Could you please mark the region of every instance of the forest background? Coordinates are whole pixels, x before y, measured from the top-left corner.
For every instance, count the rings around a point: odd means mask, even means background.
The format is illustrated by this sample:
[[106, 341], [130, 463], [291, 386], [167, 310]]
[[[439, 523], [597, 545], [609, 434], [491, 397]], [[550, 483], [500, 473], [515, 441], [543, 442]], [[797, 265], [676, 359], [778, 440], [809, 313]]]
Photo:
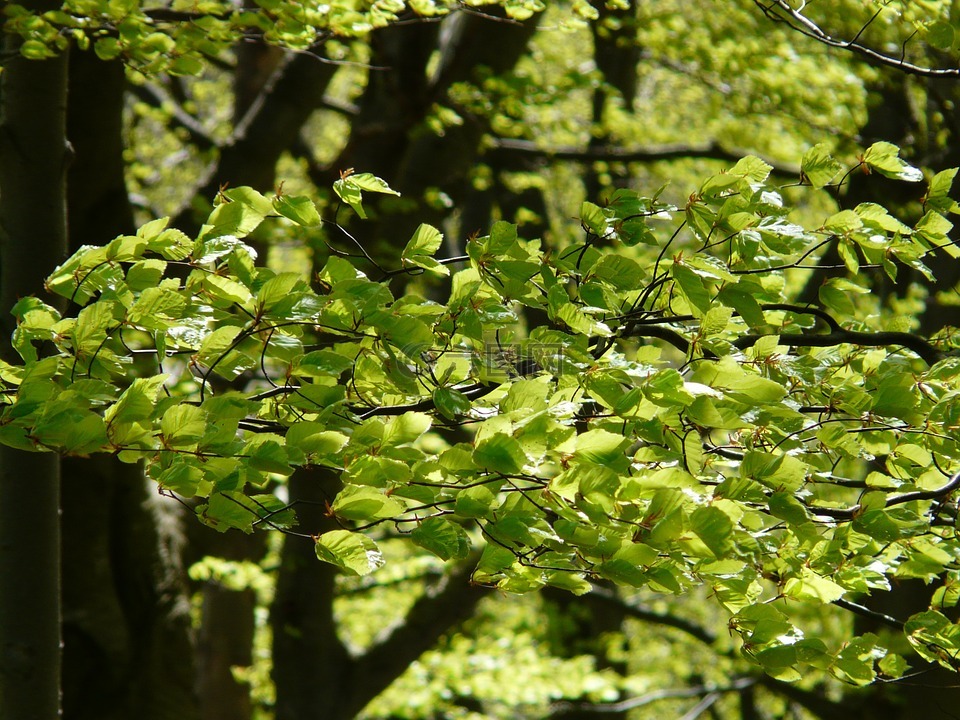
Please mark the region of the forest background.
[[[878, 202], [907, 225], [880, 220], [892, 234], [919, 227], [938, 192], [944, 214], [954, 210], [936, 174], [960, 163], [956, 7], [950, 2], [767, 2], [509, 2], [173, 3], [93, 0], [7, 4], [0, 92], [1, 311], [4, 337], [13, 333], [12, 307], [44, 287], [44, 280], [72, 252], [128, 236], [156, 217], [201, 239], [209, 212], [251, 197], [229, 194], [245, 185], [280, 201], [282, 219], [242, 230], [263, 263], [321, 286], [332, 281], [329, 259], [346, 256], [370, 273], [400, 265], [428, 270], [388, 274], [395, 297], [438, 294], [429, 257], [459, 258], [502, 220], [547, 249], [584, 248], [584, 234], [604, 237], [603, 210], [621, 187], [655, 198], [645, 210], [689, 212], [720, 172], [780, 187], [796, 223], [844, 234], [845, 212]], [[60, 695], [67, 720], [139, 717], [154, 719], [697, 717], [729, 718], [954, 717], [956, 625], [936, 628], [940, 654], [890, 638], [891, 654], [862, 639], [895, 630], [933, 604], [955, 620], [957, 551], [951, 535], [911, 542], [927, 558], [886, 567], [894, 588], [875, 603], [812, 580], [794, 599], [811, 635], [834, 649], [831, 660], [775, 659], [791, 631], [778, 617], [741, 614], [737, 628], [714, 599], [716, 583], [677, 585], [600, 571], [588, 588], [575, 581], [503, 577], [462, 547], [462, 530], [410, 544], [401, 533], [374, 527], [387, 566], [358, 576], [356, 560], [333, 549], [322, 564], [309, 537], [262, 529], [179, 491], [186, 485], [145, 480], [143, 467], [74, 443], [66, 454], [24, 452], [11, 430], [0, 453], [0, 624], [3, 628], [1, 706], [18, 717], [55, 718]], [[792, 272], [785, 292], [797, 306], [813, 302], [866, 331], [908, 333], [952, 347], [958, 273], [951, 253], [940, 254], [929, 274], [915, 256], [896, 278], [882, 276], [868, 252], [822, 241], [811, 253], [782, 249], [790, 263], [819, 262], [823, 273]], [[296, 498], [299, 523], [314, 537], [351, 521], [389, 517], [389, 497], [371, 510], [335, 504], [338, 477], [285, 472], [287, 460], [258, 458], [280, 497]], [[936, 463], [929, 448], [899, 442], [877, 479], [870, 461], [851, 473], [855, 499], [865, 490], [934, 492], [916, 477]], [[62, 669], [45, 678], [37, 667], [60, 668], [51, 644], [35, 658], [20, 647], [51, 631], [30, 619], [50, 603], [62, 614]], [[610, 277], [661, 262], [666, 246], [642, 241]], [[457, 390], [433, 399], [439, 417], [465, 417], [472, 398]], [[12, 393], [25, 348], [4, 343], [3, 381]], [[521, 335], [560, 316], [552, 307], [520, 317]], [[435, 449], [461, 441], [421, 429], [413, 439]], [[420, 238], [426, 254], [409, 251], [424, 223], [442, 230], [444, 238]], [[803, 509], [784, 500], [778, 516], [792, 525]], [[713, 547], [715, 528], [690, 520], [704, 544]], [[687, 277], [676, 270], [671, 280], [695, 307]], [[350, 215], [364, 190], [365, 222]], [[688, 469], [693, 450], [684, 438], [679, 454]], [[220, 283], [221, 300], [243, 292]], [[921, 497], [947, 506], [947, 492]], [[797, 673], [801, 660], [821, 671]]]

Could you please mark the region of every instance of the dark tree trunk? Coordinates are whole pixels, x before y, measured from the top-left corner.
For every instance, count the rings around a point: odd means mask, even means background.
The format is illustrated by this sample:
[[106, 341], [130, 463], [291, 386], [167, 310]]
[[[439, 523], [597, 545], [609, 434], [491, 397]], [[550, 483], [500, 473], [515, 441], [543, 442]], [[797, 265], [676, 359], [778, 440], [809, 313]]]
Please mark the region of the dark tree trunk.
[[[65, 178], [69, 156], [65, 128], [67, 59], [63, 56], [41, 61], [29, 61], [19, 56], [20, 39], [5, 34], [1, 50], [6, 60], [0, 79], [0, 334], [3, 338], [0, 351], [4, 360], [17, 362], [8, 340], [14, 322], [9, 312], [20, 297], [41, 292], [44, 278], [66, 253]], [[53, 720], [60, 715], [60, 605], [59, 458], [51, 453], [30, 453], [4, 447], [0, 449], [0, 607], [0, 717], [22, 720]], [[45, 11], [60, 7], [58, 2], [23, 2], [30, 10]]]
[[[640, 57], [640, 48], [636, 40], [636, 1], [632, 0], [623, 8], [609, 8], [604, 0], [592, 0], [592, 4], [600, 16], [590, 25], [594, 44], [594, 59], [604, 78], [605, 84], [595, 88], [592, 101], [592, 118], [595, 130], [589, 141], [588, 149], [599, 148], [610, 144], [610, 133], [604, 122], [604, 113], [613, 89], [619, 93], [627, 112], [631, 111], [636, 94], [637, 78], [637, 67]], [[585, 177], [586, 200], [597, 202], [604, 187], [622, 187], [627, 183], [629, 177], [625, 166], [617, 168], [606, 168], [606, 178], [601, 177], [596, 162], [586, 168]]]
[[[333, 611], [335, 568], [317, 559], [313, 543], [307, 538], [288, 536], [284, 543], [271, 620], [273, 631], [273, 677], [276, 688], [276, 720], [331, 720], [342, 717], [338, 707], [349, 681], [350, 658], [337, 634]], [[298, 470], [289, 479], [289, 499], [302, 501], [296, 507], [301, 532], [318, 534], [337, 527], [335, 521], [324, 514], [324, 502], [333, 500], [340, 487], [340, 479], [327, 470]]]
[[[198, 642], [198, 690], [201, 702], [203, 720], [245, 720], [253, 716], [249, 686], [234, 678], [233, 667], [245, 668], [252, 665], [255, 628], [256, 593], [251, 589], [235, 590], [210, 579], [202, 589], [202, 616]], [[262, 532], [252, 535], [245, 535], [236, 530], [221, 534], [205, 526], [199, 526], [191, 534], [192, 539], [200, 541], [192, 552], [237, 561], [259, 562], [266, 551], [266, 536]]]
[[[275, 598], [271, 613], [273, 633], [273, 675], [276, 687], [276, 720], [352, 720], [442, 636], [469, 618], [487, 591], [472, 586], [468, 580], [478, 557], [471, 557], [451, 569], [445, 578], [427, 591], [416, 601], [401, 623], [359, 657], [351, 657], [338, 635], [334, 607], [336, 569], [318, 559], [310, 538], [287, 536], [284, 543]], [[329, 470], [297, 471], [290, 479], [290, 497], [301, 502], [296, 506], [301, 533], [319, 534], [340, 527], [325, 511], [325, 503], [332, 500], [341, 487], [340, 479]]]
[[[180, 562], [180, 530], [172, 508], [150, 498], [141, 467], [103, 456], [94, 460], [68, 459], [63, 462], [63, 519], [64, 655], [63, 659], [64, 715], [67, 720], [119, 720], [134, 717], [150, 720], [197, 719], [198, 703], [194, 690], [193, 657], [187, 601]], [[73, 250], [84, 244], [103, 244], [119, 234], [133, 233], [134, 223], [124, 180], [122, 117], [126, 77], [121, 64], [103, 62], [91, 53], [71, 53], [67, 131], [76, 155], [68, 174], [69, 243]]]

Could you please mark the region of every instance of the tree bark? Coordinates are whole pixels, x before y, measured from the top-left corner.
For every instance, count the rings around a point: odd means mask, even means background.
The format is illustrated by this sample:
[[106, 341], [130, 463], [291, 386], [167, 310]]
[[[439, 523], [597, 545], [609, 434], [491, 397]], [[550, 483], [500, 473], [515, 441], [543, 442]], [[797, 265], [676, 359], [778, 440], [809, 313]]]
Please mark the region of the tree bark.
[[[319, 560], [309, 539], [287, 536], [284, 543], [271, 620], [273, 631], [273, 677], [276, 689], [276, 720], [309, 720], [322, 717], [328, 720], [341, 717], [338, 706], [345, 689], [350, 662], [347, 650], [337, 635], [333, 611], [335, 568]], [[333, 500], [340, 487], [339, 477], [326, 470], [298, 470], [289, 479], [289, 499], [302, 501], [296, 507], [301, 532], [318, 533], [337, 528], [335, 521], [324, 514], [324, 502]]]
[[[0, 350], [4, 360], [17, 362], [8, 340], [14, 324], [9, 312], [19, 298], [42, 291], [44, 277], [63, 259], [66, 251], [65, 176], [69, 156], [65, 128], [67, 61], [65, 55], [41, 61], [28, 61], [19, 55], [20, 38], [5, 34], [1, 53], [8, 59], [0, 77], [0, 333], [4, 337]], [[53, 453], [32, 453], [0, 447], [0, 610], [0, 717], [27, 720], [52, 720], [60, 715], [60, 605], [59, 458]], [[60, 6], [55, 2], [24, 2], [30, 10], [45, 11]]]
[[[193, 652], [188, 604], [180, 559], [181, 530], [173, 508], [151, 498], [141, 467], [103, 456], [92, 459], [64, 459], [62, 493], [64, 652], [63, 659], [64, 717], [68, 720], [119, 720], [135, 716], [147, 720], [190, 720], [198, 717], [198, 701], [194, 691]], [[125, 185], [123, 151], [123, 112], [126, 84], [123, 65], [102, 61], [90, 52], [73, 51], [70, 59], [67, 131], [75, 152], [67, 183], [70, 247], [105, 243], [117, 235], [134, 232], [134, 220]]]

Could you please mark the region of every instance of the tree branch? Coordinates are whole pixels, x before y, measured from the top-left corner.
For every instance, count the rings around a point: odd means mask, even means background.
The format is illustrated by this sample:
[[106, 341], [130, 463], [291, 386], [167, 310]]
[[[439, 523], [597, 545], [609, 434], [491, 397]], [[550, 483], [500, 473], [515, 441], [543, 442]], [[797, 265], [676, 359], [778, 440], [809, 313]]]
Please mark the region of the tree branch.
[[765, 16], [774, 22], [786, 24], [792, 29], [827, 46], [851, 51], [864, 57], [872, 65], [893, 68], [909, 74], [930, 77], [960, 77], [960, 68], [937, 69], [919, 65], [906, 61], [903, 57], [899, 58], [883, 54], [864, 45], [858, 41], [859, 36], [872, 20], [865, 24], [857, 36], [850, 40], [842, 40], [829, 35], [817, 24], [802, 14], [803, 3], [799, 9], [794, 9], [787, 0], [754, 0]]
[[611, 606], [628, 617], [660, 625], [674, 628], [707, 645], [713, 645], [718, 638], [715, 634], [694, 622], [669, 613], [655, 611], [639, 603], [621, 596], [614, 591], [594, 585], [593, 589], [585, 598]]
[[129, 83], [130, 91], [141, 100], [151, 106], [169, 111], [175, 126], [186, 130], [193, 145], [202, 150], [220, 146], [219, 142], [203, 127], [199, 120], [183, 109], [181, 105], [162, 88], [152, 83]]
[[[835, 330], [829, 333], [815, 334], [783, 334], [779, 336], [779, 344], [792, 347], [829, 347], [845, 344], [857, 345], [867, 347], [901, 346], [913, 351], [930, 366], [942, 359], [943, 354], [923, 338], [909, 333], [897, 332], [866, 332], [847, 330]], [[739, 349], [747, 349], [769, 334], [744, 335], [732, 343]]]
[[861, 616], [875, 620], [883, 624], [901, 631], [904, 629], [905, 623], [889, 615], [880, 612], [874, 611], [862, 605], [841, 598], [832, 602], [833, 604]]
[[488, 589], [472, 585], [469, 580], [478, 558], [475, 554], [458, 564], [439, 586], [426, 592], [413, 606], [402, 623], [380, 642], [355, 661], [348, 696], [343, 698], [342, 706], [345, 710], [345, 716], [354, 717], [398, 677], [424, 652], [434, 646], [441, 636], [470, 617], [479, 601], [489, 593]]
[[[715, 141], [705, 145], [690, 145], [685, 143], [669, 144], [646, 148], [636, 148], [630, 149], [613, 146], [603, 146], [579, 148], [572, 146], [542, 147], [535, 142], [528, 140], [504, 138], [494, 138], [491, 152], [495, 153], [527, 155], [552, 160], [566, 160], [580, 162], [651, 162], [695, 158], [737, 162], [750, 152], [737, 149], [728, 150]], [[800, 175], [800, 167], [765, 159], [773, 168], [774, 174], [795, 179]]]
[[555, 704], [553, 712], [548, 716], [551, 720], [574, 714], [579, 717], [590, 714], [603, 715], [614, 713], [621, 713], [663, 700], [699, 697], [707, 698], [711, 696], [729, 692], [739, 691], [757, 684], [758, 679], [754, 677], [743, 677], [723, 686], [698, 685], [685, 688], [657, 690], [644, 695], [612, 703], [583, 703], [565, 702]]

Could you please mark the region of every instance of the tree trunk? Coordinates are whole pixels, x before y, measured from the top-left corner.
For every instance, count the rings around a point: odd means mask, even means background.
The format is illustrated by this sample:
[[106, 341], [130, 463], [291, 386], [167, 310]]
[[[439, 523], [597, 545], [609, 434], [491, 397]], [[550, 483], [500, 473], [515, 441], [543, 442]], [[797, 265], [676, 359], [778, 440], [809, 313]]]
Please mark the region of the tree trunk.
[[[8, 341], [13, 323], [10, 310], [20, 297], [42, 291], [44, 277], [63, 259], [66, 251], [65, 176], [69, 156], [65, 131], [67, 63], [66, 56], [31, 62], [19, 55], [20, 38], [5, 34], [2, 51], [7, 60], [0, 78], [0, 332], [4, 339], [0, 349], [4, 360], [17, 361]], [[53, 453], [31, 453], [0, 447], [0, 618], [0, 717], [21, 720], [52, 720], [59, 716], [60, 701], [59, 458]], [[46, 11], [60, 6], [58, 2], [23, 2], [31, 10]]]
[[[273, 677], [276, 688], [276, 720], [330, 720], [341, 717], [338, 707], [345, 689], [351, 662], [347, 651], [337, 635], [333, 611], [335, 568], [317, 559], [313, 543], [307, 538], [287, 536], [284, 541], [274, 603], [271, 612], [273, 635]], [[300, 531], [318, 534], [339, 526], [324, 513], [324, 502], [331, 502], [340, 488], [340, 479], [329, 470], [298, 470], [289, 478], [289, 494], [291, 501], [302, 501], [296, 507]]]
[[[188, 720], [199, 716], [194, 684], [191, 629], [180, 558], [181, 531], [173, 508], [151, 498], [141, 467], [103, 456], [91, 460], [66, 458], [63, 463], [63, 534], [64, 654], [63, 658], [64, 716], [67, 720], [119, 720], [131, 717], [153, 720]], [[117, 235], [135, 231], [124, 178], [122, 118], [126, 80], [122, 64], [101, 61], [91, 52], [72, 52], [70, 62], [67, 132], [76, 153], [68, 175], [69, 244], [73, 250], [84, 244], [103, 244]]]

